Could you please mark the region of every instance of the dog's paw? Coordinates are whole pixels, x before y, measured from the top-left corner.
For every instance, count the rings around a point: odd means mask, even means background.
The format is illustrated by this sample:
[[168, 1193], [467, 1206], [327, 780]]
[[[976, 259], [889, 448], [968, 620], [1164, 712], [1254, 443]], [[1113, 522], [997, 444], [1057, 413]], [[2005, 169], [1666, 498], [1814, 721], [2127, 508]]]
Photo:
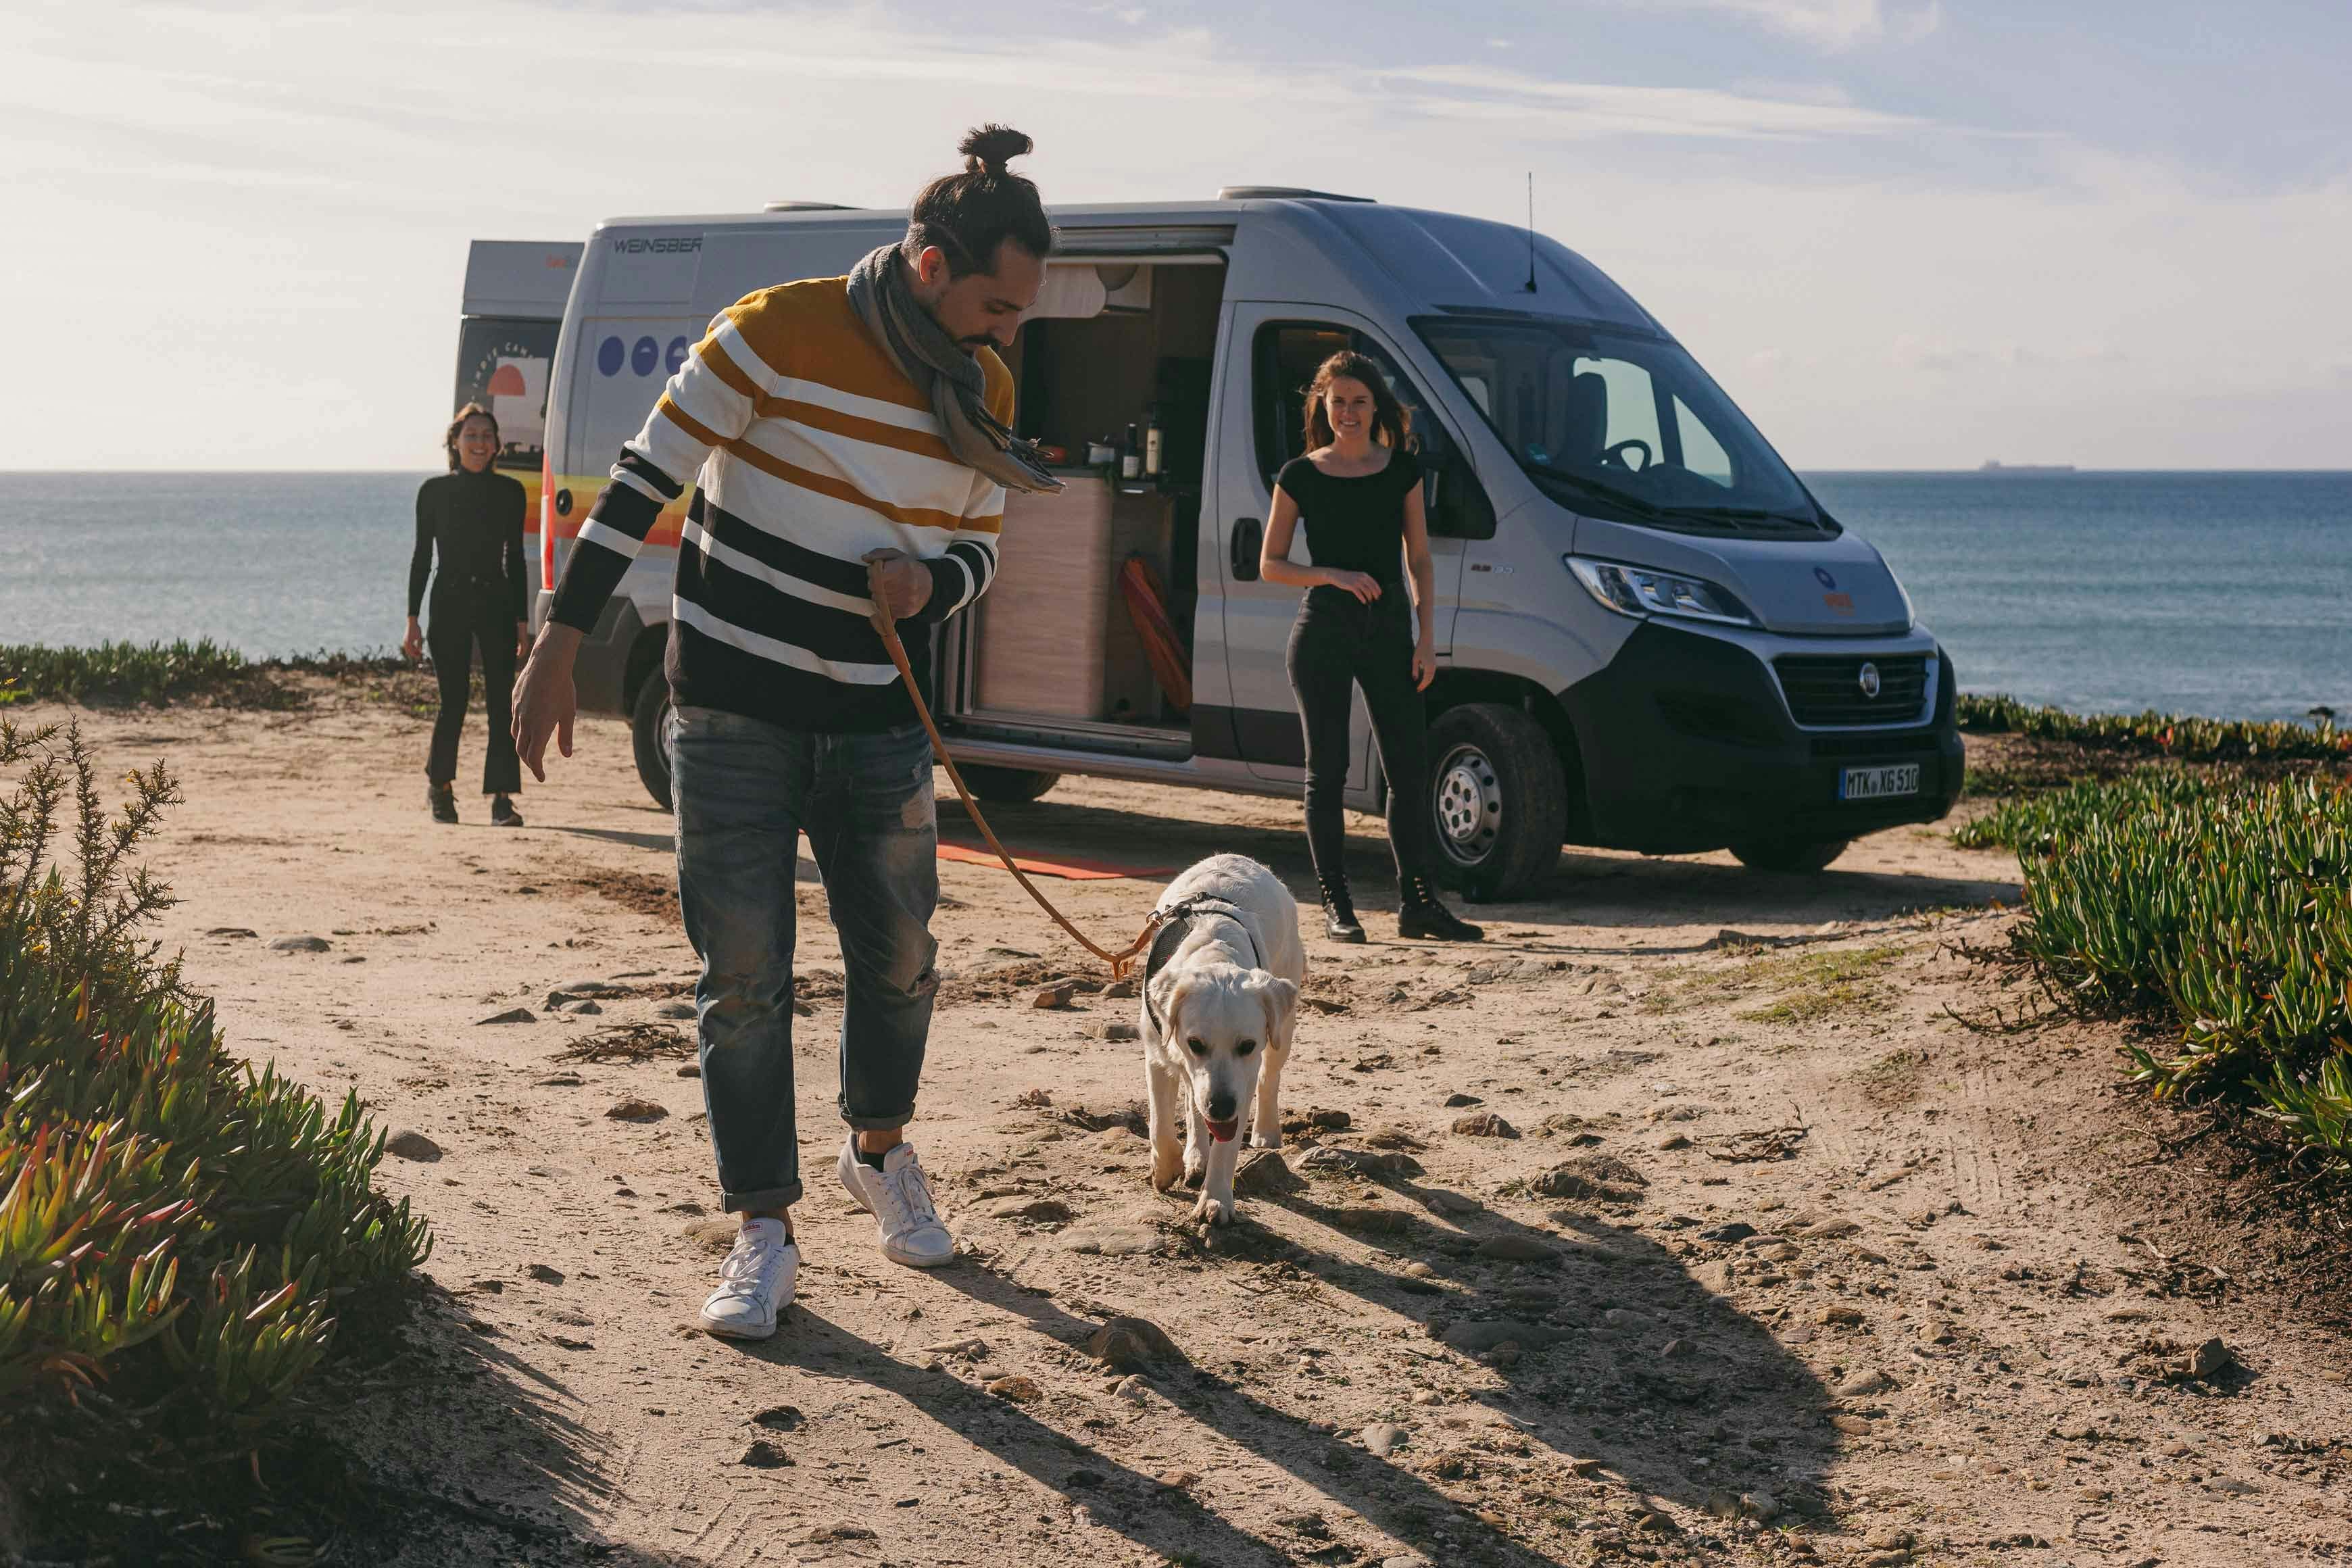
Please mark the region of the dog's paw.
[[1183, 1160], [1182, 1172], [1184, 1182], [1187, 1187], [1199, 1188], [1206, 1177], [1206, 1155], [1199, 1151], [1188, 1150]]
[[1266, 1132], [1253, 1132], [1249, 1139], [1250, 1146], [1260, 1150], [1279, 1151], [1284, 1147], [1279, 1131]]
[[1236, 1206], [1231, 1198], [1221, 1200], [1204, 1192], [1196, 1204], [1192, 1217], [1196, 1223], [1210, 1226], [1220, 1226], [1233, 1224], [1236, 1216]]
[[1175, 1185], [1184, 1171], [1181, 1157], [1171, 1154], [1164, 1158], [1155, 1156], [1150, 1179], [1154, 1189], [1164, 1193]]

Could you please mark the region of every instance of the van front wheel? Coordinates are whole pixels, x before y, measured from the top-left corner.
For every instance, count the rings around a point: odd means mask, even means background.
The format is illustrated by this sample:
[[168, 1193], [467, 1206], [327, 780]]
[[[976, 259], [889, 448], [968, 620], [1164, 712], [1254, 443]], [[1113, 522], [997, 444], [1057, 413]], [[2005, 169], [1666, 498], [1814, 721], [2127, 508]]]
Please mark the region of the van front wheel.
[[670, 709], [669, 689], [662, 671], [657, 668], [643, 679], [632, 707], [631, 722], [634, 756], [639, 777], [651, 796], [665, 811], [672, 809], [670, 764], [666, 745], [667, 723]]
[[1438, 851], [1435, 860], [1440, 881], [1481, 900], [1515, 899], [1535, 887], [1558, 863], [1564, 835], [1566, 807], [1564, 769], [1549, 736], [1530, 716], [1517, 709], [1494, 703], [1468, 703], [1446, 710], [1430, 726], [1428, 751], [1432, 763], [1425, 808]]
[[1787, 838], [1771, 838], [1737, 842], [1728, 847], [1730, 853], [1747, 868], [1759, 870], [1806, 874], [1825, 870], [1849, 846], [1852, 840], [1842, 839], [1821, 841]]

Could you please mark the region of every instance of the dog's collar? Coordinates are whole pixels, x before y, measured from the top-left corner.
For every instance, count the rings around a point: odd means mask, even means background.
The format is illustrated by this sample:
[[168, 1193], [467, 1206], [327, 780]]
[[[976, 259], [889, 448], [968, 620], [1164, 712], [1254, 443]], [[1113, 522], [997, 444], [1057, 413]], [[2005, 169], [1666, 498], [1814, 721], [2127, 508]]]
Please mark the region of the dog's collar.
[[1165, 1024], [1154, 1006], [1150, 994], [1150, 982], [1169, 962], [1191, 931], [1195, 917], [1203, 914], [1223, 914], [1239, 925], [1250, 947], [1251, 968], [1264, 968], [1262, 945], [1245, 910], [1227, 900], [1199, 895], [1159, 911], [1160, 921], [1146, 961], [1140, 989], [1146, 1014], [1156, 1033], [1164, 1035]]

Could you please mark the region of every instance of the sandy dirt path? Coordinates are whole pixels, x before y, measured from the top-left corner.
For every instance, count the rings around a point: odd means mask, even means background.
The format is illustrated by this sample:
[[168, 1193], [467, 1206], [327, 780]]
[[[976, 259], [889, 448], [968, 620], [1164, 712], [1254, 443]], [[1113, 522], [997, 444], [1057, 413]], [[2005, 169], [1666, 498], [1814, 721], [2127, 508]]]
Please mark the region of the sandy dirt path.
[[[1918, 828], [1877, 835], [1818, 879], [1751, 875], [1725, 858], [1569, 855], [1542, 901], [1476, 910], [1494, 939], [1475, 951], [1398, 942], [1377, 824], [1356, 824], [1369, 948], [1308, 941], [1312, 996], [1286, 1086], [1288, 1150], [1248, 1172], [1240, 1227], [1205, 1237], [1147, 1184], [1139, 1047], [1108, 1036], [1136, 1004], [1082, 991], [1066, 1010], [1030, 1005], [1041, 982], [1087, 971], [995, 869], [943, 863], [942, 994], [916, 1136], [964, 1257], [928, 1275], [890, 1266], [831, 1176], [839, 962], [813, 866], [802, 866], [800, 1110], [809, 1186], [799, 1302], [768, 1344], [716, 1342], [686, 1326], [715, 1272], [711, 1170], [677, 1007], [694, 972], [671, 897], [669, 824], [636, 784], [622, 725], [593, 718], [516, 831], [429, 822], [419, 775], [426, 727], [387, 709], [326, 696], [309, 712], [82, 714], [109, 765], [168, 760], [186, 792], [153, 861], [182, 898], [165, 930], [237, 1049], [334, 1097], [354, 1089], [439, 1157], [385, 1160], [382, 1181], [430, 1215], [438, 1237], [409, 1363], [350, 1413], [379, 1474], [437, 1522], [386, 1547], [386, 1562], [1495, 1564], [1664, 1560], [2176, 1564], [2346, 1561], [2352, 1534], [2352, 1397], [2343, 1338], [2273, 1305], [2256, 1277], [2219, 1287], [2128, 1199], [2150, 1122], [2113, 1091], [2113, 1033], [2078, 1025], [2011, 1037], [1960, 1026], [2002, 995], [1952, 944], [1998, 942], [2016, 896], [2014, 861]], [[1250, 853], [1312, 889], [1288, 803], [1075, 779], [995, 820], [1015, 849], [1174, 868], [1214, 849]], [[1074, 918], [1109, 936], [1137, 928], [1157, 882], [1052, 883]], [[1086, 1353], [1087, 1336], [1122, 1312], [1157, 1323], [1178, 1352], [1125, 1373]], [[2218, 1336], [2237, 1364], [2184, 1380], [2174, 1361]], [[627, 1025], [654, 1045], [643, 1060], [580, 1053]]]

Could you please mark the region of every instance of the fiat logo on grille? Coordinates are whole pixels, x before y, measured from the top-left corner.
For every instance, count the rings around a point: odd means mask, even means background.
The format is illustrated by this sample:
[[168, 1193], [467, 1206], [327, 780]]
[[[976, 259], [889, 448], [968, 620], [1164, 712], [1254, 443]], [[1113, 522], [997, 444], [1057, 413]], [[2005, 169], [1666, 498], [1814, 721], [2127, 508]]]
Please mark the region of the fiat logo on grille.
[[1865, 699], [1876, 699], [1882, 689], [1882, 680], [1879, 669], [1874, 662], [1865, 661], [1861, 665], [1858, 677], [1860, 688]]

